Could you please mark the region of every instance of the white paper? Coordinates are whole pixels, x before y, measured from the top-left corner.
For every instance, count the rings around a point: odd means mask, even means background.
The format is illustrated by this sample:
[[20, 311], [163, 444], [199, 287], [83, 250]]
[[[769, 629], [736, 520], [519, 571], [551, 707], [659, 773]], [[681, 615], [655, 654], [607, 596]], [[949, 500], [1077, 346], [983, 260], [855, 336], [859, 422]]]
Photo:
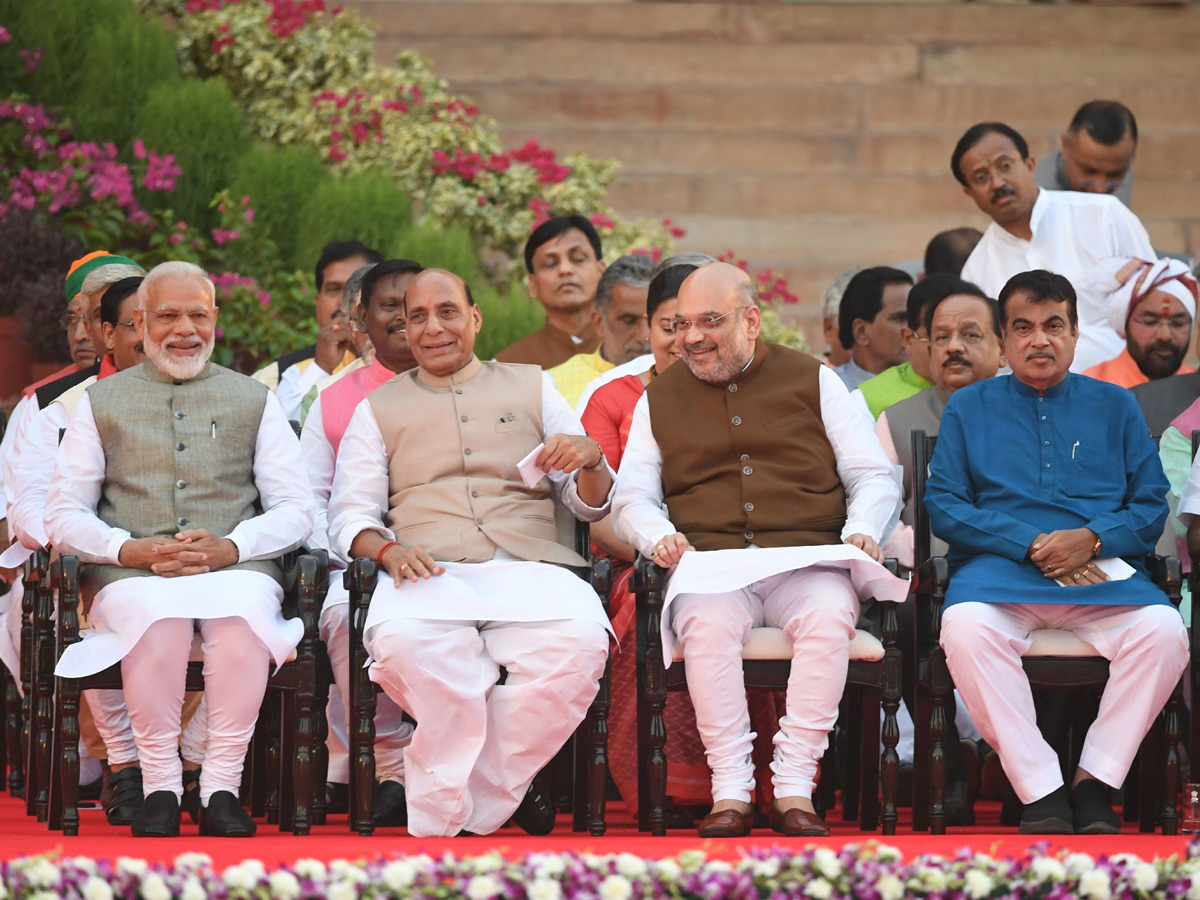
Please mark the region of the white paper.
[[24, 565], [25, 561], [29, 559], [33, 551], [30, 551], [18, 542], [14, 542], [3, 554], [0, 554], [0, 567], [7, 568], [16, 568]]
[[534, 488], [542, 478], [546, 476], [547, 472], [534, 462], [544, 448], [544, 443], [540, 443], [535, 449], [518, 462], [517, 467], [522, 479], [528, 488]]
[[[1122, 581], [1131, 578], [1136, 570], [1122, 559], [1118, 557], [1095, 560], [1095, 566], [1107, 575], [1110, 581]], [[1078, 583], [1073, 579], [1055, 579], [1060, 586], [1071, 586]]]

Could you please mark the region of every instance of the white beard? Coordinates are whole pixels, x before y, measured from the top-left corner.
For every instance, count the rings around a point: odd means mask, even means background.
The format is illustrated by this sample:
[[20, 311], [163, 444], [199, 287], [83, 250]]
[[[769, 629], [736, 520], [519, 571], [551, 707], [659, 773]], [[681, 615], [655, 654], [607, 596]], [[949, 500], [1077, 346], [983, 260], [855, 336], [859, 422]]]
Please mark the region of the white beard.
[[184, 381], [197, 377], [208, 363], [214, 348], [215, 334], [210, 338], [199, 353], [187, 358], [176, 357], [167, 352], [161, 343], [150, 338], [149, 334], [145, 334], [143, 341], [146, 357], [162, 372], [175, 380]]

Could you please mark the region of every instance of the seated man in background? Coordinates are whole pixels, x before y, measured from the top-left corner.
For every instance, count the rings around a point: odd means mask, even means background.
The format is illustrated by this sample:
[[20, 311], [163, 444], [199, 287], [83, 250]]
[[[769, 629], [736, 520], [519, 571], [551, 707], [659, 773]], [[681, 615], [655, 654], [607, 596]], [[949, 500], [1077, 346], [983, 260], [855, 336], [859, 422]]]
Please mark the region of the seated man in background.
[[92, 634], [64, 652], [55, 673], [66, 678], [92, 674], [120, 661], [124, 693], [141, 768], [145, 801], [130, 825], [134, 836], [177, 836], [183, 787], [179, 739], [187, 666], [195, 630], [202, 634], [209, 735], [199, 783], [202, 833], [223, 836], [253, 835], [256, 825], [237, 802], [243, 763], [265, 690], [270, 663], [283, 664], [301, 636], [301, 622], [281, 619], [282, 575], [275, 557], [301, 545], [311, 532], [314, 514], [297, 442], [273, 395], [259, 383], [210, 363], [217, 315], [213, 285], [201, 269], [186, 262], [167, 262], [151, 270], [140, 287], [134, 317], [147, 362], [91, 385], [77, 406], [61, 446], [46, 501], [45, 528], [55, 547], [86, 562], [83, 581], [85, 597], [95, 592], [90, 612]]
[[[408, 339], [419, 366], [374, 390], [358, 405], [339, 448], [329, 511], [331, 543], [342, 558], [374, 558], [381, 568], [363, 637], [373, 660], [369, 675], [419, 723], [404, 756], [408, 830], [421, 837], [494, 832], [511, 817], [528, 832], [546, 834], [554, 825], [554, 809], [533, 785], [535, 775], [555, 755], [584, 717], [605, 667], [608, 645], [606, 615], [591, 585], [563, 567], [587, 565], [585, 560], [558, 542], [553, 493], [577, 517], [591, 522], [607, 515], [612, 477], [598, 444], [584, 435], [581, 425], [547, 376], [536, 367], [479, 361], [472, 349], [483, 319], [464, 282], [448, 271], [423, 270], [408, 284], [404, 307]], [[524, 478], [516, 465], [529, 456], [540, 470]], [[502, 666], [508, 671], [504, 684], [497, 684]]]
[[605, 268], [600, 238], [589, 220], [582, 215], [553, 217], [544, 222], [533, 231], [524, 248], [524, 258], [528, 276], [529, 296], [542, 305], [546, 316], [545, 325], [536, 332], [520, 339], [495, 355], [500, 362], [535, 364], [546, 370], [559, 365], [579, 353], [592, 353], [601, 343], [592, 321], [596, 288]]
[[[313, 492], [317, 520], [312, 543], [331, 552], [331, 566], [338, 574], [331, 579], [319, 622], [321, 638], [325, 642], [340, 701], [330, 706], [338, 719], [330, 718], [330, 738], [345, 748], [348, 744], [350, 697], [350, 642], [349, 597], [339, 573], [344, 567], [328, 543], [328, 509], [339, 446], [356, 408], [371, 392], [400, 373], [412, 369], [414, 361], [405, 331], [404, 296], [409, 283], [422, 269], [419, 263], [395, 258], [370, 267], [361, 282], [361, 303], [357, 301], [353, 317], [362, 321], [375, 352], [370, 365], [352, 371], [319, 394], [312, 406], [301, 435], [301, 450]], [[412, 734], [412, 726], [402, 720], [401, 710], [385, 695], [377, 701], [375, 753], [376, 775], [381, 784], [374, 799], [374, 822], [380, 826], [397, 826], [405, 823], [404, 773], [403, 754]], [[328, 780], [334, 784], [349, 784], [349, 759], [345, 752], [331, 755]]]
[[1094, 100], [1084, 104], [1076, 111], [1065, 133], [1060, 136], [1059, 148], [1042, 159], [1036, 166], [1035, 177], [1037, 185], [1051, 190], [1111, 194], [1128, 207], [1131, 199], [1132, 165], [1137, 150], [1138, 132], [1135, 116], [1127, 107], [1116, 101]]
[[[1070, 373], [1078, 326], [1075, 291], [1065, 277], [1040, 270], [1015, 275], [999, 294], [1005, 355], [1013, 375], [982, 380], [953, 394], [942, 417], [925, 497], [933, 532], [948, 542], [951, 571], [940, 636], [954, 682], [984, 739], [994, 748], [1023, 806], [1020, 833], [1119, 833], [1121, 823], [1108, 802], [1108, 786], [1120, 788], [1139, 746], [1188, 663], [1187, 633], [1178, 612], [1146, 574], [1143, 557], [1154, 549], [1166, 518], [1166, 480], [1136, 402], [1122, 389]], [[1020, 661], [1038, 628], [1068, 629], [1109, 661], [1109, 678], [1068, 792], [1056, 753], [1038, 730], [1032, 693]]]
[[843, 348], [851, 352], [851, 360], [834, 369], [848, 390], [854, 390], [871, 377], [908, 360], [901, 334], [907, 320], [906, 299], [914, 281], [905, 271], [885, 266], [877, 266], [860, 271], [851, 278], [842, 297], [839, 309], [839, 340]]
[[649, 338], [646, 311], [647, 290], [655, 269], [653, 261], [645, 255], [628, 255], [620, 258], [605, 270], [598, 283], [591, 318], [593, 327], [601, 339], [601, 345], [592, 353], [577, 353], [565, 362], [549, 370], [557, 388], [571, 406], [575, 408], [583, 391], [592, 380], [607, 371], [645, 355], [649, 352]]
[[928, 243], [924, 254], [923, 279], [936, 274], [948, 274], [958, 278], [966, 261], [984, 234], [973, 227], [962, 227], [938, 233]]
[[384, 255], [357, 240], [331, 241], [323, 248], [315, 268], [316, 295], [314, 305], [318, 333], [316, 343], [296, 350], [263, 367], [252, 376], [276, 393], [286, 418], [299, 421], [301, 400], [313, 385], [352, 362], [356, 358], [350, 347], [351, 335], [348, 323], [332, 321], [338, 307], [345, 282], [359, 268], [382, 261]]
[[1197, 284], [1187, 265], [1175, 259], [1166, 258], [1153, 262], [1122, 257], [1105, 261], [1103, 279], [1111, 291], [1108, 298], [1109, 323], [1115, 332], [1126, 340], [1126, 348], [1116, 357], [1086, 369], [1084, 375], [1127, 388], [1176, 375], [1194, 372], [1194, 367], [1182, 365], [1189, 346], [1197, 305]]
[[[664, 569], [676, 566], [662, 618], [665, 663], [670, 664], [677, 635], [687, 665], [688, 687], [711, 772], [713, 807], [697, 828], [701, 837], [742, 836], [751, 831], [754, 781], [751, 727], [740, 655], [753, 625], [764, 623], [784, 629], [795, 647], [784, 715], [774, 742], [772, 828], [790, 836], [826, 836], [830, 831], [811, 803], [814, 779], [841, 701], [861, 599], [904, 600], [908, 584], [887, 574], [879, 544], [894, 520], [901, 496], [880, 446], [834, 372], [806, 354], [759, 340], [761, 319], [756, 288], [744, 270], [721, 262], [693, 271], [680, 287], [675, 328], [682, 362], [651, 381], [637, 404], [620, 470], [613, 514], [617, 535]], [[693, 551], [731, 551], [720, 580], [684, 577], [684, 568], [713, 558]]]
[[822, 333], [827, 345], [823, 357], [826, 364], [835, 368], [848, 362], [851, 357], [850, 350], [842, 346], [839, 336], [839, 312], [841, 301], [848, 283], [859, 270], [849, 269], [838, 273], [823, 293], [821, 302], [822, 316]]

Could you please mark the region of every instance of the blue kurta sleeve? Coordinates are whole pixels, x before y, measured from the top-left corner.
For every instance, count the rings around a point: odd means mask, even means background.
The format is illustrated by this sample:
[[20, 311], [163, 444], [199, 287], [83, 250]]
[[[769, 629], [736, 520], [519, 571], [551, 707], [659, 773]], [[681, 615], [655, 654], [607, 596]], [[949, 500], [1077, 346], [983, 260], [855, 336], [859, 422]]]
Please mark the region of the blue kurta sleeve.
[[1169, 487], [1157, 450], [1134, 398], [1129, 394], [1123, 408], [1114, 413], [1123, 416], [1125, 478], [1127, 487], [1121, 507], [1111, 512], [1099, 513], [1086, 524], [1102, 541], [1101, 554], [1105, 557], [1138, 557], [1152, 552], [1162, 532], [1169, 507], [1166, 497]]
[[[1036, 528], [993, 508], [983, 509], [976, 505], [976, 490], [972, 479], [971, 456], [968, 438], [953, 397], [942, 418], [925, 494], [925, 505], [929, 515], [933, 533], [951, 545], [956, 552], [969, 555], [988, 554], [998, 555], [1019, 562], [1024, 561], [1030, 546], [1041, 532]], [[986, 440], [982, 433], [977, 431], [977, 440]]]

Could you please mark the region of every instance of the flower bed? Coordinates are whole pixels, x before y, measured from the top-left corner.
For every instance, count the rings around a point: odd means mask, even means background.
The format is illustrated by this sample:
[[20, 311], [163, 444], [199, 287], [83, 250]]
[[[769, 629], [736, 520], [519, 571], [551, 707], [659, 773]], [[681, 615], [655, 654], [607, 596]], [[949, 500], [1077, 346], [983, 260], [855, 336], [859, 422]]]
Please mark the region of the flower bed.
[[358, 861], [305, 859], [268, 871], [261, 862], [249, 859], [217, 873], [208, 855], [186, 852], [167, 866], [130, 858], [96, 861], [86, 857], [25, 857], [1, 864], [0, 898], [28, 900], [357, 900], [361, 898], [431, 900], [650, 900], [654, 898], [709, 900], [779, 900], [786, 898], [896, 900], [908, 897], [935, 900], [1069, 900], [1200, 900], [1200, 842], [1192, 842], [1185, 856], [1145, 861], [1129, 853], [1094, 858], [1082, 853], [1034, 851], [1020, 859], [998, 858], [965, 850], [952, 858], [924, 854], [906, 862], [896, 848], [873, 842], [847, 845], [839, 852], [829, 848], [755, 850], [736, 863], [707, 859], [703, 851], [686, 851], [674, 857], [650, 860], [628, 853], [609, 855], [536, 853], [508, 862], [497, 851], [474, 857], [399, 856]]

